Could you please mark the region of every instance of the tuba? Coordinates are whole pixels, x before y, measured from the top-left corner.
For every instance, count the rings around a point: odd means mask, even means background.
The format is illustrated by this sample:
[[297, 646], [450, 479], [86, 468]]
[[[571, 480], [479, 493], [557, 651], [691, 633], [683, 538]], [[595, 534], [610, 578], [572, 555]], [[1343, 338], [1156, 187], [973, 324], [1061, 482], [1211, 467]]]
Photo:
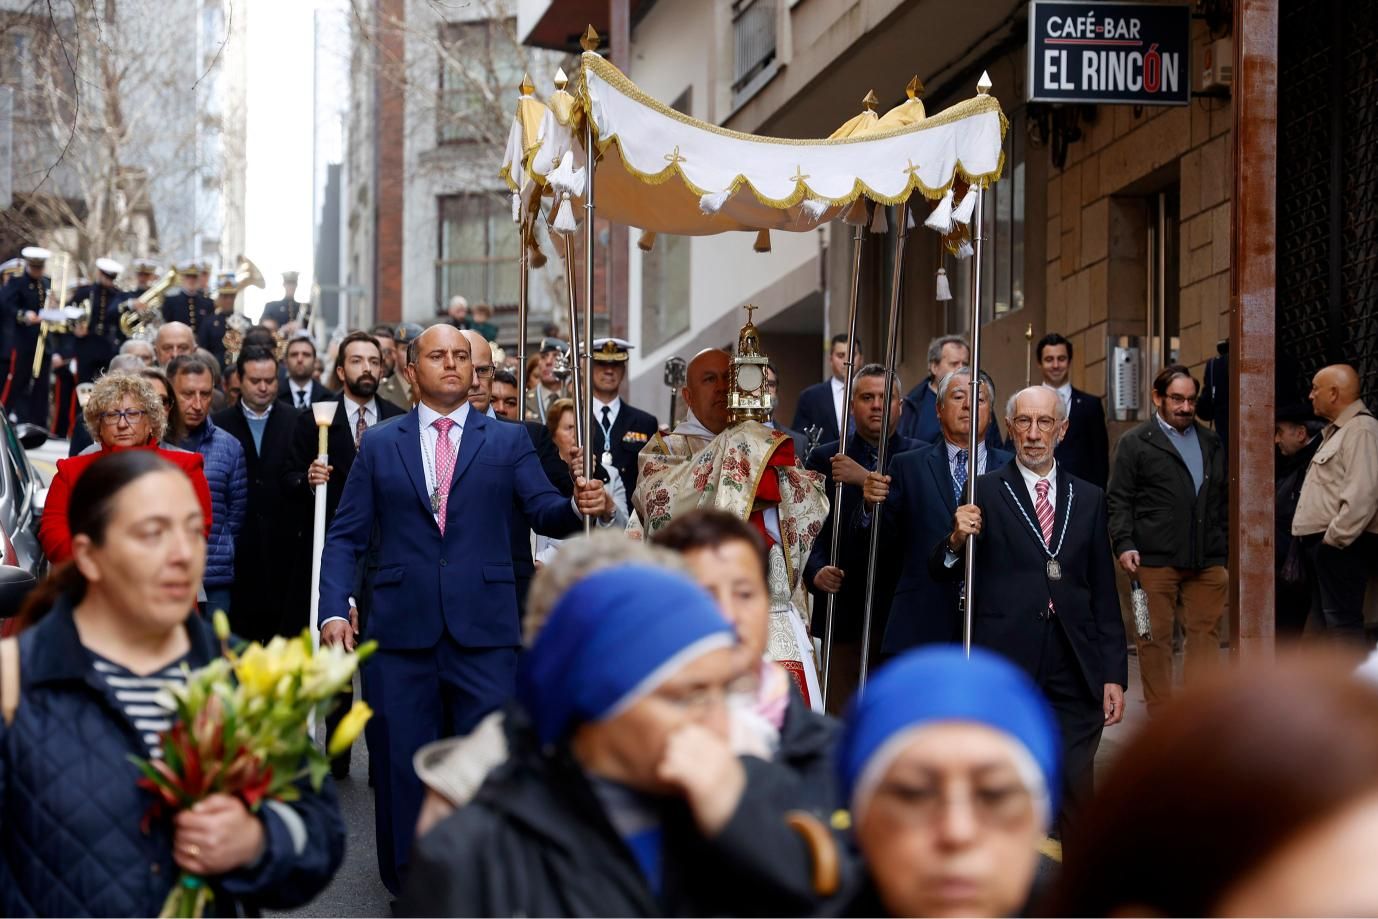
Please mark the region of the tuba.
[[163, 323], [161, 307], [168, 290], [178, 281], [178, 270], [174, 265], [160, 280], [131, 302], [120, 318], [120, 329], [126, 338], [152, 341]]
[[[237, 311], [226, 319], [226, 329], [221, 341], [227, 360], [234, 361], [242, 348], [244, 335], [253, 324], [241, 312]], [[251, 287], [262, 289], [265, 285], [264, 279], [260, 271], [252, 261], [241, 255], [234, 275], [234, 287], [236, 296], [246, 288]]]

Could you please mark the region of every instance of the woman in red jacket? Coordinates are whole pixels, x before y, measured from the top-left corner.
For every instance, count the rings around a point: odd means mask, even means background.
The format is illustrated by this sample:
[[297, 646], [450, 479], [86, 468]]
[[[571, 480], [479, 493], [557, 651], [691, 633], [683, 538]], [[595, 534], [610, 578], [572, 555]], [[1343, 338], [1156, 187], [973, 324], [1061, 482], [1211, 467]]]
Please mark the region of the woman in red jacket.
[[68, 523], [68, 502], [73, 487], [83, 471], [97, 459], [112, 451], [127, 449], [149, 449], [181, 468], [191, 480], [204, 512], [206, 531], [210, 533], [212, 504], [200, 454], [160, 445], [167, 423], [167, 413], [163, 403], [149, 381], [133, 374], [115, 373], [101, 378], [95, 385], [83, 410], [84, 418], [100, 449], [59, 461], [45, 503], [39, 530], [39, 538], [48, 560], [55, 565], [72, 558], [71, 535]]

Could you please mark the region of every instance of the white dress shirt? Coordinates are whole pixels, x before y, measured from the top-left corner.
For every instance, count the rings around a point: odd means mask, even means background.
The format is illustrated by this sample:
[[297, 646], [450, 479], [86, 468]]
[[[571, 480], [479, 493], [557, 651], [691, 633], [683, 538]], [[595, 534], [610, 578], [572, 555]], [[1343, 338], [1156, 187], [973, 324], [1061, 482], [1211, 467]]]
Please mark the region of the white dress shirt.
[[1027, 468], [1016, 459], [1016, 466], [1022, 477], [1032, 506], [1037, 507], [1037, 495], [1036, 484], [1041, 479], [1046, 479], [1049, 483], [1049, 490], [1047, 496], [1047, 502], [1056, 511], [1057, 489], [1057, 467], [1055, 462], [1046, 476], [1040, 476]]
[[1051, 386], [1045, 382], [1043, 386], [1052, 390], [1057, 393], [1063, 404], [1065, 417], [1070, 418], [1071, 405], [1072, 401], [1072, 387], [1069, 381], [1059, 386], [1055, 387]]
[[345, 405], [349, 432], [352, 438], [357, 429], [359, 413], [361, 409], [365, 411], [365, 427], [371, 427], [379, 422], [380, 418], [376, 401], [373, 397], [362, 406], [346, 396], [343, 401]]
[[839, 431], [841, 431], [844, 398], [845, 394], [845, 382], [837, 377], [832, 377], [831, 384], [835, 415]]
[[615, 397], [611, 402], [605, 402], [595, 396], [593, 400], [593, 414], [596, 424], [601, 428], [603, 424], [603, 407], [609, 408], [607, 428], [609, 435], [616, 422], [621, 406], [620, 396]]
[[[423, 403], [418, 403], [421, 446], [423, 457], [423, 469], [426, 479], [426, 487], [428, 496], [436, 493], [436, 447], [438, 443], [439, 432], [433, 423], [442, 417], [447, 417], [454, 422], [447, 433], [447, 438], [453, 449], [453, 454], [457, 457], [461, 440], [463, 427], [467, 420], [470, 408], [467, 401], [447, 415], [443, 415]], [[439, 518], [438, 512], [433, 514], [438, 524]]]
[[[970, 449], [966, 445], [961, 446], [955, 445], [948, 441], [944, 440], [947, 450], [947, 456], [950, 476], [956, 481], [957, 458], [960, 452]], [[986, 472], [987, 450], [984, 441], [978, 445], [978, 457], [975, 474], [979, 476]], [[970, 459], [968, 456], [968, 475], [972, 475]]]
[[312, 385], [311, 380], [304, 384], [299, 385], [289, 377], [288, 381], [291, 401], [294, 407], [309, 406], [311, 397]]

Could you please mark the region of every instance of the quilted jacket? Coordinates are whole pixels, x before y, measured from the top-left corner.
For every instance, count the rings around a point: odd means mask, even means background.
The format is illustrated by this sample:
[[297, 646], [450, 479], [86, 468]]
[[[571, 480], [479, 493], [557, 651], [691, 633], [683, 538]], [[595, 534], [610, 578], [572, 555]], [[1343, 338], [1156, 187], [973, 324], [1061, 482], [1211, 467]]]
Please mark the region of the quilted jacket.
[[[46, 616], [20, 636], [21, 694], [13, 724], [0, 724], [0, 916], [156, 916], [179, 872], [173, 860], [170, 821], [155, 820], [146, 835], [139, 827], [153, 797], [135, 786], [139, 774], [127, 757], [147, 754], [142, 741], [97, 674], [76, 630], [70, 602], [64, 599]], [[213, 879], [213, 912], [224, 916], [255, 909], [291, 909], [309, 902], [329, 881], [343, 858], [344, 825], [329, 777], [319, 794], [305, 788], [300, 800], [289, 805], [274, 801], [258, 812], [265, 829], [266, 849], [257, 863]], [[220, 652], [209, 624], [195, 614], [187, 620], [191, 667], [202, 665]]]
[[213, 527], [207, 543], [207, 556], [203, 582], [206, 587], [223, 587], [234, 581], [235, 544], [239, 537], [245, 517], [248, 496], [247, 467], [242, 446], [234, 436], [218, 428], [208, 417], [200, 429], [190, 432], [180, 447], [200, 453], [204, 460], [204, 472], [210, 488], [213, 508]]

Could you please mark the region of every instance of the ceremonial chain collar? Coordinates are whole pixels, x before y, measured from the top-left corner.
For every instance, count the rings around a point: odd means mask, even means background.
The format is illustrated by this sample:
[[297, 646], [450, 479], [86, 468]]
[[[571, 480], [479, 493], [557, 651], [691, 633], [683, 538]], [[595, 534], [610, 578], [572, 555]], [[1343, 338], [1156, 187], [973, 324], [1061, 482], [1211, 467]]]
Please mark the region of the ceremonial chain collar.
[[1042, 535], [1041, 530], [1029, 517], [1008, 481], [1004, 481], [1003, 484], [1014, 500], [1015, 505], [1023, 518], [1033, 532], [1041, 546], [1049, 558], [1055, 560], [1060, 552], [1064, 542], [1070, 515], [1074, 492], [1072, 483], [1068, 481], [1067, 505], [1062, 529], [1059, 535], [1056, 549], [1050, 549]]

